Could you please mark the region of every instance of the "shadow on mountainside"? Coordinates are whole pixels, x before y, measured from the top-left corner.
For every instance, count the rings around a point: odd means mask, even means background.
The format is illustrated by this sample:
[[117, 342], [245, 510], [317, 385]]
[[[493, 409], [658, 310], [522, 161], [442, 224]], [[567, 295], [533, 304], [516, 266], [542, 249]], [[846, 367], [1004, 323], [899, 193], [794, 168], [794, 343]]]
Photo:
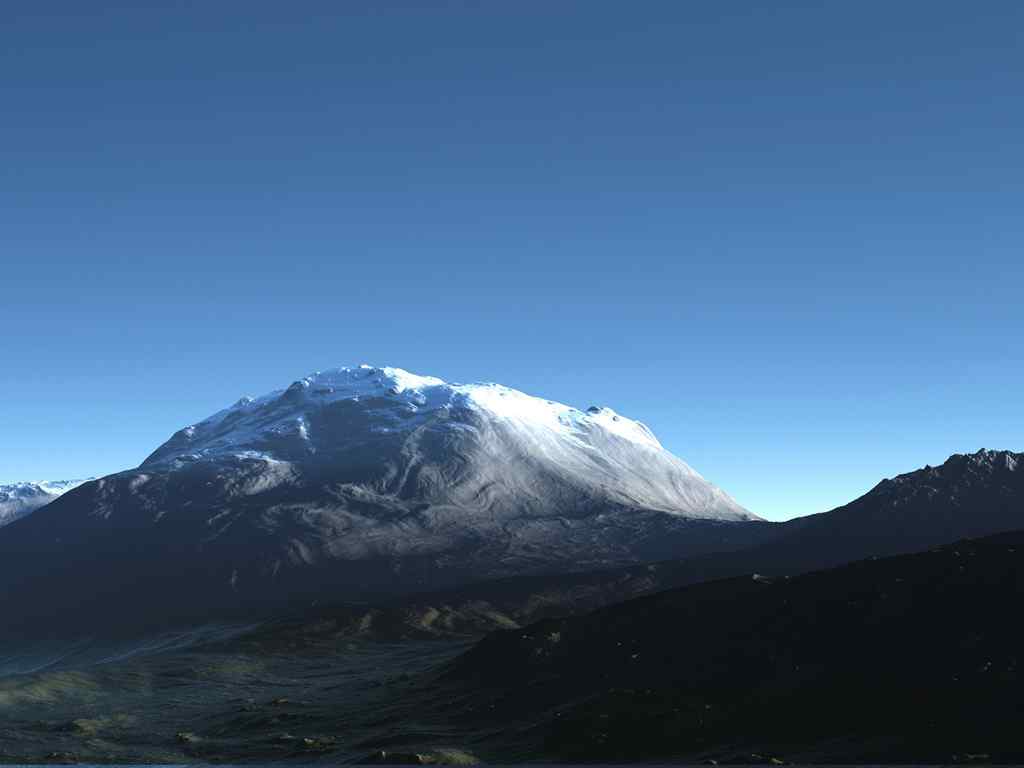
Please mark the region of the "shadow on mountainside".
[[1019, 735], [1024, 724], [1020, 700], [1022, 676], [1019, 642], [1024, 623], [1016, 607], [1024, 590], [1024, 532], [962, 542], [920, 554], [871, 560], [791, 578], [742, 577], [692, 586], [625, 602], [578, 617], [542, 621], [525, 628], [492, 634], [451, 665], [444, 683], [462, 696], [461, 715], [478, 724], [502, 723], [527, 755], [553, 760], [632, 761], [656, 759], [736, 761], [760, 755], [801, 762], [943, 762], [953, 760], [1020, 761], [1024, 754]]

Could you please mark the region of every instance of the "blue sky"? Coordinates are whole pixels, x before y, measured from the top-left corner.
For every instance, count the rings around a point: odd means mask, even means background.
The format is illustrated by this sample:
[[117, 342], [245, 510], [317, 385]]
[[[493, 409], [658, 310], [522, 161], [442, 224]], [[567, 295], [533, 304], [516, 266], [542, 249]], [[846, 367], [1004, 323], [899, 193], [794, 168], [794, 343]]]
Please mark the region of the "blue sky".
[[1024, 287], [1024, 109], [1022, 102], [1024, 6], [1016, 2], [790, 3], [569, 2], [467, 3], [328, 2], [82, 3], [17, 0], [4, 5], [0, 36], [0, 481], [102, 474], [135, 465], [172, 432], [239, 398], [283, 386], [311, 370], [370, 361], [461, 381], [492, 380], [576, 405], [605, 404], [648, 423], [667, 446], [756, 512], [775, 519], [825, 510], [854, 498], [882, 478], [980, 447], [1024, 449], [1021, 292]]

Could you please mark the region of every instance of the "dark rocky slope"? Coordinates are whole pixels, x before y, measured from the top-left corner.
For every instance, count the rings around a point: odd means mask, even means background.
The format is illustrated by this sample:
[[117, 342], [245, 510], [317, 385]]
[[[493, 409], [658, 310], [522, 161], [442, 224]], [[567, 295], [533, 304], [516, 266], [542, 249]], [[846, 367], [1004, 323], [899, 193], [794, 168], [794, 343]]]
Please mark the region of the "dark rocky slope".
[[466, 642], [363, 643], [335, 634], [293, 636], [275, 647], [252, 637], [155, 655], [136, 656], [84, 670], [58, 670], [0, 679], [0, 757], [10, 762], [270, 762], [354, 762], [378, 752], [505, 764], [526, 761], [663, 761], [887, 763], [1021, 762], [1020, 596], [1024, 587], [1024, 532], [952, 545], [933, 552], [860, 562], [840, 568], [772, 582], [749, 576], [693, 586], [634, 600], [575, 618], [552, 620], [489, 637], [466, 653]]
[[972, 454], [954, 454], [941, 465], [925, 468], [882, 481], [866, 494], [846, 505], [825, 513], [796, 519], [786, 524], [786, 533], [770, 545], [758, 550], [767, 556], [759, 565], [788, 570], [824, 567], [865, 557], [912, 552], [965, 538], [1024, 528], [1024, 454], [1001, 450], [981, 450]]
[[874, 762], [1019, 761], [1024, 759], [1021, 638], [1024, 622], [1018, 609], [1024, 590], [1024, 533], [1018, 532], [958, 543], [925, 553], [865, 561], [791, 578], [740, 577], [682, 588], [608, 607], [581, 617], [550, 620], [489, 636], [450, 667], [446, 695], [476, 728], [503, 723], [502, 737], [519, 756], [554, 760], [633, 761], [657, 759], [741, 761], [779, 759], [807, 762]]

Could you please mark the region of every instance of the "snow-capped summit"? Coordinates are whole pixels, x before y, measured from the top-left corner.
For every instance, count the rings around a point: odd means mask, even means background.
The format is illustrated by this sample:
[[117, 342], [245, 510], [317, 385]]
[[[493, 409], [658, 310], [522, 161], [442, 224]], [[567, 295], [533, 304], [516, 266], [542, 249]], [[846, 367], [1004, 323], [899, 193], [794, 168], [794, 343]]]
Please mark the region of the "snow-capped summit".
[[[179, 467], [202, 461], [261, 461], [297, 465], [329, 465], [347, 479], [378, 488], [388, 473], [404, 476], [425, 462], [447, 481], [429, 483], [429, 500], [452, 502], [461, 486], [476, 488], [500, 471], [502, 484], [511, 489], [516, 473], [529, 472], [519, 489], [529, 500], [553, 478], [582, 492], [591, 506], [598, 500], [660, 510], [694, 518], [745, 520], [756, 518], [663, 447], [648, 427], [605, 407], [575, 408], [492, 383], [449, 384], [436, 377], [415, 375], [399, 368], [362, 365], [315, 373], [260, 398], [246, 397], [205, 420], [181, 430], [143, 463], [142, 468]], [[361, 455], [370, 449], [382, 457], [374, 473], [351, 479], [347, 470], [354, 464], [366, 464]], [[430, 454], [424, 452], [424, 436], [444, 442]], [[519, 507], [524, 499], [518, 496], [513, 505]]]
[[88, 481], [88, 480], [75, 480], [22, 482], [0, 485], [0, 527], [31, 513], [37, 509], [49, 503], [63, 494]]
[[[172, 458], [184, 448], [188, 450], [188, 460], [266, 448], [269, 458], [283, 458], [292, 452], [280, 438], [295, 434], [306, 451], [315, 451], [317, 440], [309, 434], [309, 414], [338, 403], [363, 404], [374, 418], [373, 431], [404, 430], [423, 423], [439, 411], [474, 410], [533, 429], [541, 429], [571, 441], [585, 441], [588, 433], [599, 428], [606, 433], [660, 450], [661, 446], [647, 426], [616, 414], [611, 408], [591, 407], [585, 411], [525, 394], [494, 383], [450, 384], [436, 377], [415, 375], [399, 368], [362, 365], [315, 373], [260, 398], [243, 397], [232, 406], [180, 431], [172, 440], [147, 459], [148, 464]], [[326, 440], [348, 439], [350, 435], [329, 434]]]

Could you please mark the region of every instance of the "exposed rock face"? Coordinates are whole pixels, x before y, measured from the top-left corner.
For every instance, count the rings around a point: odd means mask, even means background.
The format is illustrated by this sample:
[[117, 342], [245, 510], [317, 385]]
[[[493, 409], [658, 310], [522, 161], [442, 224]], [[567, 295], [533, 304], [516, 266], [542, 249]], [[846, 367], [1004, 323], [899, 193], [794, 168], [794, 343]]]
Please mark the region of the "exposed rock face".
[[938, 467], [928, 467], [882, 481], [872, 490], [850, 503], [826, 513], [793, 520], [786, 524], [787, 533], [771, 546], [780, 560], [795, 557], [806, 567], [826, 566], [863, 557], [911, 552], [965, 538], [1024, 528], [1024, 454], [984, 449], [972, 454], [955, 454]]

